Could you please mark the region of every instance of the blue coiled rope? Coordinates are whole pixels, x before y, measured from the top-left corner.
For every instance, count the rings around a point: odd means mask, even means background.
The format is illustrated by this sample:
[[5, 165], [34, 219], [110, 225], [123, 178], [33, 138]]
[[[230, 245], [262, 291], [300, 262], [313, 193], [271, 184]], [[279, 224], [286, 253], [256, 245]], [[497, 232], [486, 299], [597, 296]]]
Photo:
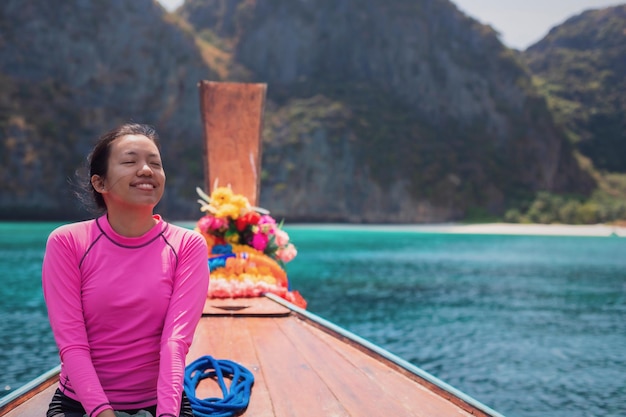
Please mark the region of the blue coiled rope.
[[[185, 367], [184, 388], [190, 402], [195, 417], [233, 417], [246, 409], [249, 403], [252, 386], [254, 382], [254, 376], [250, 371], [238, 363], [228, 360], [218, 360], [208, 355], [199, 358]], [[222, 391], [223, 398], [214, 397], [203, 399], [198, 399], [195, 393], [200, 381], [207, 378], [214, 378]], [[231, 379], [230, 390], [225, 386], [224, 377]]]

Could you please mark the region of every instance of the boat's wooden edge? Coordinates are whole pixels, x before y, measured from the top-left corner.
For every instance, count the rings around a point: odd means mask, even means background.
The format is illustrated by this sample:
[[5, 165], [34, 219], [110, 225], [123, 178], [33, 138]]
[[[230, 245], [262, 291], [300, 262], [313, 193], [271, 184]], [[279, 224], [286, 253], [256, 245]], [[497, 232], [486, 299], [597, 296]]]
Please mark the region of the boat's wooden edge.
[[222, 317], [226, 316], [249, 317], [281, 317], [290, 315], [293, 312], [288, 308], [280, 304], [278, 304], [265, 297], [254, 297], [252, 298], [226, 298], [222, 299], [212, 298], [207, 298], [202, 315], [204, 317]]
[[503, 415], [475, 399], [407, 361], [353, 333], [306, 310], [300, 308], [273, 294], [265, 293], [266, 297], [294, 312], [297, 316], [323, 331], [342, 340], [366, 354], [386, 363], [390, 367], [422, 385], [466, 411], [474, 415], [490, 417], [504, 417]]
[[59, 365], [26, 384], [4, 397], [0, 398], [0, 415], [4, 415], [18, 407], [45, 390], [54, 384], [58, 382], [60, 370], [60, 365]]

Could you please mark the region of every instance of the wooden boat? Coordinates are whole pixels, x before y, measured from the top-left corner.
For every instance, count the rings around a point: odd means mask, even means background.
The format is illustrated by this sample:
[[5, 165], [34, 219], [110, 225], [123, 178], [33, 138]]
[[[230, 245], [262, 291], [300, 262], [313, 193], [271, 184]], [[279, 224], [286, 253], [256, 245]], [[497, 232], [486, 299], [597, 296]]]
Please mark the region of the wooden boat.
[[[227, 358], [244, 366], [254, 374], [255, 380], [248, 408], [243, 415], [247, 417], [326, 416], [413, 416], [417, 417], [472, 416], [501, 416], [500, 414], [398, 357], [335, 325], [272, 294], [268, 294], [263, 298], [208, 300], [188, 357], [188, 362], [208, 354], [216, 358]], [[59, 369], [55, 368], [38, 379], [18, 390], [0, 404], [0, 415], [7, 417], [29, 417], [42, 416], [56, 387]], [[221, 396], [217, 386], [212, 380], [203, 380], [195, 391], [198, 398]]]
[[[413, 416], [417, 417], [478, 416], [503, 417], [499, 413], [404, 360], [344, 329], [273, 294], [254, 298], [208, 299], [187, 358], [188, 363], [205, 355], [233, 361], [245, 367], [253, 373], [255, 380], [248, 407], [242, 415], [246, 417], [329, 416]], [[207, 143], [218, 136], [256, 138], [260, 135], [260, 117], [266, 86], [257, 84], [202, 83], [200, 87]], [[260, 148], [255, 145], [255, 139], [241, 150], [235, 144], [215, 150], [207, 145], [207, 181], [219, 177], [239, 186], [255, 204], [258, 196]], [[0, 417], [29, 417], [42, 416], [55, 389], [59, 371], [58, 366], [0, 401]], [[200, 382], [196, 390], [196, 398], [221, 397], [221, 392], [214, 380], [207, 379]], [[235, 177], [217, 166], [224, 166], [223, 162], [243, 153], [248, 161], [241, 164], [244, 176]], [[251, 105], [254, 111], [246, 113], [256, 115], [243, 123], [244, 129], [234, 128], [233, 109], [249, 109]]]

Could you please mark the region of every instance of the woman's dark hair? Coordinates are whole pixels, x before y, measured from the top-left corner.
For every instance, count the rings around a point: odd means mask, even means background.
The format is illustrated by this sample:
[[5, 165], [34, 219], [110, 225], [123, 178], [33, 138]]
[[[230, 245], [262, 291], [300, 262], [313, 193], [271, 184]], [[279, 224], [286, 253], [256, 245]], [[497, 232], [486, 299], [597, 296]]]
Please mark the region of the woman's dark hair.
[[128, 135], [142, 135], [152, 140], [160, 151], [160, 145], [158, 135], [154, 128], [148, 125], [135, 123], [127, 123], [117, 127], [102, 135], [97, 141], [87, 159], [89, 170], [89, 174], [87, 178], [82, 180], [84, 190], [91, 196], [90, 200], [95, 204], [95, 210], [101, 212], [106, 210], [106, 205], [102, 195], [95, 189], [91, 183], [91, 176], [97, 175], [104, 179], [106, 178], [110, 153], [110, 144], [115, 140], [120, 137]]

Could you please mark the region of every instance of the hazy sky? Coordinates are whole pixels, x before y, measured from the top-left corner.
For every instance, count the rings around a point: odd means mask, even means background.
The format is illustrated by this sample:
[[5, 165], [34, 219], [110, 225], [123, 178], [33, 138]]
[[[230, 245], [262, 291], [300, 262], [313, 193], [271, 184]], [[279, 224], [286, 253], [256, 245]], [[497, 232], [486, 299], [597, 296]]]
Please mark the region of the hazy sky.
[[620, 1], [616, 0], [452, 0], [458, 7], [467, 14], [482, 22], [490, 25], [501, 34], [501, 41], [508, 46], [517, 49], [524, 49], [538, 41], [546, 35], [552, 27], [562, 23], [570, 17], [590, 9], [597, 9], [622, 4], [626, 4], [625, 0]]
[[[600, 8], [622, 4], [626, 4], [626, 0], [491, 0], [452, 0], [462, 11], [483, 23], [491, 25], [494, 29], [500, 33], [502, 42], [511, 48], [524, 49], [544, 37], [551, 28], [563, 22], [568, 18], [585, 10]], [[172, 10], [182, 4], [183, 0], [159, 0], [167, 10]]]

